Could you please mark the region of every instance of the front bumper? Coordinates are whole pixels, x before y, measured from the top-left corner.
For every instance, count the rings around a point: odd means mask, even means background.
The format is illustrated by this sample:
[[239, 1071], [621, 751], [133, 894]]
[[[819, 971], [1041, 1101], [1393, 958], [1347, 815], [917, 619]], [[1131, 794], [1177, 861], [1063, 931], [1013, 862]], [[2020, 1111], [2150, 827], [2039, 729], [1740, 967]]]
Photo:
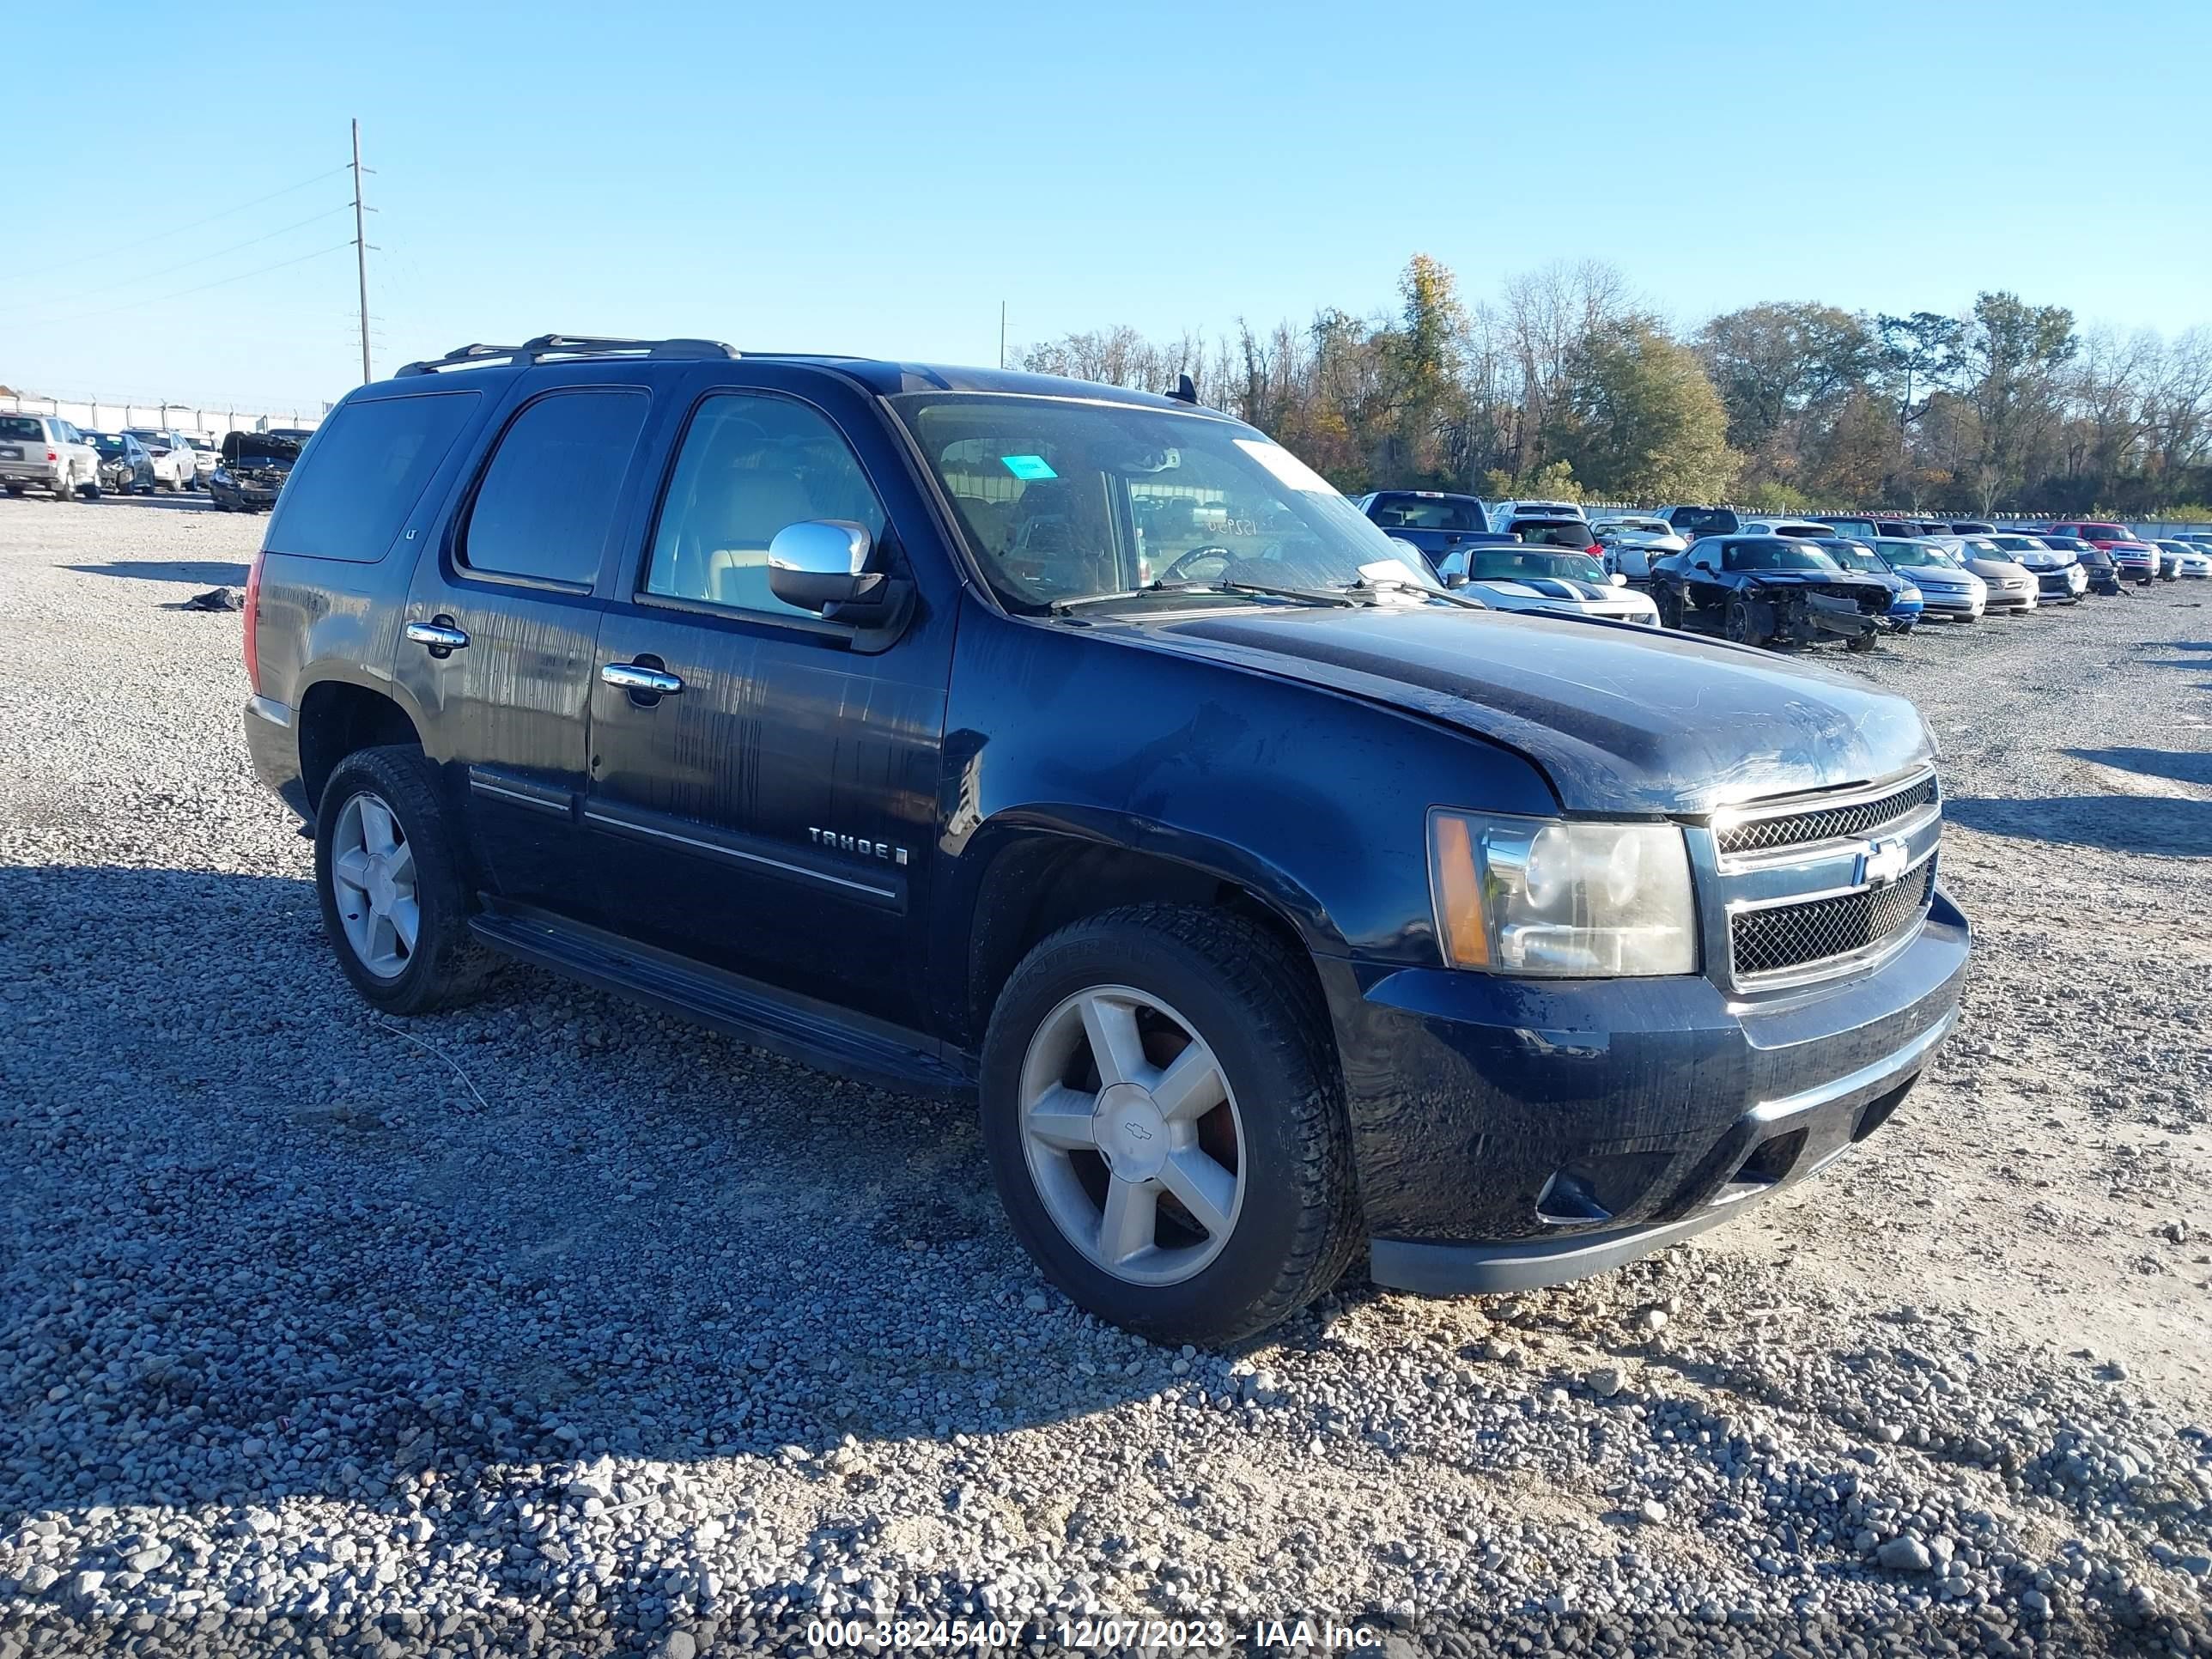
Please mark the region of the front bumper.
[[1985, 613], [1986, 599], [1982, 596], [1940, 594], [1923, 590], [1923, 617], [1938, 617], [1963, 621], [1977, 620]]
[[1919, 935], [1876, 969], [1807, 989], [1757, 1000], [1733, 999], [1706, 978], [1542, 982], [1440, 969], [1386, 969], [1322, 960], [1344, 1072], [1376, 1281], [1429, 1294], [1490, 1291], [1553, 1284], [1626, 1261], [1741, 1212], [1756, 1200], [1805, 1179], [1888, 1118], [1955, 1021], [1970, 936], [1962, 915], [1939, 892]]
[[1986, 599], [1986, 610], [1990, 612], [2009, 612], [2031, 611], [2037, 607], [2038, 599], [2037, 590], [2033, 586], [2023, 589], [2013, 588], [1999, 588], [1991, 586]]

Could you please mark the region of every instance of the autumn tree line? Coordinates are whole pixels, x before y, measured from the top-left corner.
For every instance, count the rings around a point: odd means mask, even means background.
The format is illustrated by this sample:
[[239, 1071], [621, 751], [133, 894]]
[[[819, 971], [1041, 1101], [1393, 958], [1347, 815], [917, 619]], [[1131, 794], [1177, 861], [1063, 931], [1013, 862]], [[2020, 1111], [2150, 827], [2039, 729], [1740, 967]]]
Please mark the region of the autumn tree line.
[[2008, 292], [1981, 293], [1967, 313], [1866, 314], [1813, 302], [1764, 302], [1720, 315], [1683, 334], [1632, 295], [1621, 273], [1606, 264], [1555, 264], [1509, 281], [1496, 303], [1465, 303], [1449, 269], [1418, 254], [1401, 275], [1397, 310], [1364, 317], [1334, 309], [1260, 333], [1240, 323], [1232, 337], [1151, 341], [1127, 327], [1070, 335], [1024, 349], [1020, 367], [1157, 392], [1190, 374], [1203, 401], [1267, 430], [1350, 493], [1393, 486], [1627, 502], [1727, 501], [1768, 511], [1883, 506], [1908, 510], [2212, 519], [2212, 331], [2197, 327], [2173, 338], [2081, 327], [2066, 307], [2030, 305]]

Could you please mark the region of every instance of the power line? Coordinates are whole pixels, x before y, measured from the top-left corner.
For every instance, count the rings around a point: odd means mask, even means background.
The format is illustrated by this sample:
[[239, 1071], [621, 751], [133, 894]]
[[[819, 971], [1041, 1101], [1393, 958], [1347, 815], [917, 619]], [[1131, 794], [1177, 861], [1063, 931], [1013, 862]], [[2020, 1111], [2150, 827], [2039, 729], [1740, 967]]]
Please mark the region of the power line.
[[350, 240], [306, 254], [170, 294], [64, 318], [42, 320], [40, 326], [53, 326], [102, 317], [179, 299], [329, 255], [354, 246]]
[[[137, 285], [247, 248], [348, 211], [350, 204], [342, 204], [266, 234], [158, 270], [107, 284], [72, 298], [89, 297]], [[27, 301], [0, 307], [0, 311], [18, 311], [66, 302], [49, 300]]]
[[318, 174], [295, 184], [168, 230], [158, 232], [111, 248], [77, 256], [53, 264], [14, 273], [18, 279], [26, 279], [127, 251], [188, 231], [305, 188], [350, 170], [350, 163]]

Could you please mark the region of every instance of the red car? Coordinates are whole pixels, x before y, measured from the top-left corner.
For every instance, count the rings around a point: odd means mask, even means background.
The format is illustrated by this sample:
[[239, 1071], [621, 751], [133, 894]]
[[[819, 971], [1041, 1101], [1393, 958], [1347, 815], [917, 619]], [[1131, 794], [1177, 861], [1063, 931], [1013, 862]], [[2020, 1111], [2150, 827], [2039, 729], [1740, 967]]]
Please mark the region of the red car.
[[2124, 580], [2131, 578], [2147, 586], [2159, 573], [2160, 556], [2156, 548], [2136, 537], [2125, 526], [2106, 521], [2072, 521], [2050, 525], [2051, 533], [2077, 537], [2109, 553]]

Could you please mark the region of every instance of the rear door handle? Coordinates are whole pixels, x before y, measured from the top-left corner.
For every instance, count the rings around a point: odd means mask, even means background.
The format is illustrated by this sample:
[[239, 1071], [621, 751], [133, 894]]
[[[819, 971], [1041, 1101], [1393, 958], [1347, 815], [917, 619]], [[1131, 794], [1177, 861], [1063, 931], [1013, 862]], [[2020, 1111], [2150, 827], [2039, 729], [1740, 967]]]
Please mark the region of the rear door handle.
[[471, 638], [465, 631], [453, 624], [450, 617], [441, 617], [431, 622], [408, 622], [403, 629], [404, 635], [408, 641], [428, 647], [437, 655], [467, 647]]
[[684, 682], [679, 677], [664, 669], [635, 663], [612, 663], [603, 665], [599, 676], [605, 683], [629, 692], [650, 696], [665, 696], [680, 693], [684, 689]]

